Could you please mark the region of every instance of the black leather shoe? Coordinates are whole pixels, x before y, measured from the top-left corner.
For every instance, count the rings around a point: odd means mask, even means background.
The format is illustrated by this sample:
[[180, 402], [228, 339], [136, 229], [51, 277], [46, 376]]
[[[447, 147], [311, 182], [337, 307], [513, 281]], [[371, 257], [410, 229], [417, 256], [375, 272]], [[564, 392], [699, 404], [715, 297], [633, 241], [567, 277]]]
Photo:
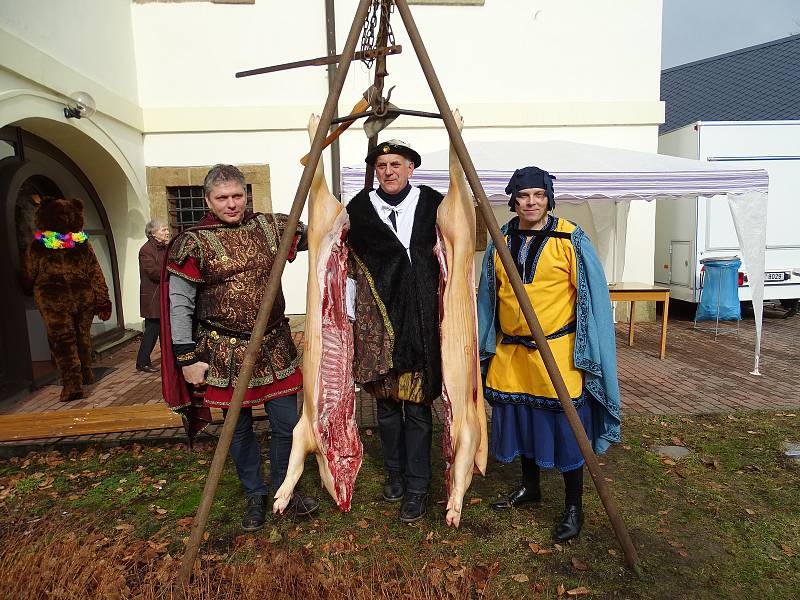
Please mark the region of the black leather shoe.
[[532, 489], [527, 487], [523, 484], [518, 488], [510, 493], [502, 499], [491, 504], [491, 507], [495, 510], [501, 511], [508, 510], [522, 506], [526, 504], [537, 503], [541, 502], [541, 494], [539, 490]]
[[574, 505], [568, 505], [560, 520], [556, 526], [553, 535], [553, 539], [558, 542], [565, 542], [577, 536], [580, 532], [583, 524], [584, 516], [581, 508]]
[[315, 498], [303, 496], [299, 494], [295, 493], [289, 501], [288, 508], [294, 510], [295, 514], [300, 517], [305, 517], [315, 512], [319, 507], [319, 503]]
[[261, 495], [249, 496], [246, 499], [246, 506], [242, 522], [242, 528], [246, 531], [255, 531], [260, 529], [264, 526], [266, 513], [266, 497]]
[[136, 369], [138, 371], [148, 373], [159, 373], [160, 369], [151, 365], [147, 365], [143, 366], [137, 366]]
[[402, 500], [404, 496], [405, 490], [403, 475], [398, 472], [389, 472], [386, 479], [386, 482], [383, 488], [383, 498], [389, 502], [396, 502]]
[[412, 523], [421, 519], [427, 513], [427, 493], [422, 493], [408, 492], [405, 495], [399, 514], [399, 521], [406, 523]]

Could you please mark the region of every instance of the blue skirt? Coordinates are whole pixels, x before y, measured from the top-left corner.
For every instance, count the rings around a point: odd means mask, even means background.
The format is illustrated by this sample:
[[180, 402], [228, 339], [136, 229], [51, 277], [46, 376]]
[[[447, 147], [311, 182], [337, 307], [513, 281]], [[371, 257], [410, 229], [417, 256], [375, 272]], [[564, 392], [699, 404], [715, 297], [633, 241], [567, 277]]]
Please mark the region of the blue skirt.
[[[537, 465], [543, 468], [557, 468], [561, 473], [583, 467], [584, 460], [577, 442], [564, 412], [514, 404], [495, 403], [492, 407], [491, 450], [497, 460], [506, 463], [512, 462], [517, 456], [524, 456], [535, 460]], [[587, 396], [586, 401], [576, 411], [591, 441], [592, 423], [591, 399]]]

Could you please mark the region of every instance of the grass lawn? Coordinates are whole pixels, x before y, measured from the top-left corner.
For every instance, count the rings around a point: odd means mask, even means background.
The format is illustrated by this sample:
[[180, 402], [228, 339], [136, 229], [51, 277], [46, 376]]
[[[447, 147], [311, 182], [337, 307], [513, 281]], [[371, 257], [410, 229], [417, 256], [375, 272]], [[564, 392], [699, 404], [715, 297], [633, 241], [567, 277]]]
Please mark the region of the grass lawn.
[[[396, 520], [397, 507], [379, 499], [383, 481], [378, 435], [364, 430], [365, 455], [350, 513], [341, 514], [319, 486], [315, 460], [308, 459], [302, 488], [321, 497], [321, 509], [312, 519], [272, 518], [263, 530], [245, 536], [238, 526], [244, 502], [232, 464], [227, 465], [212, 509], [191, 598], [339, 597], [592, 598], [800, 598], [800, 465], [783, 455], [783, 441], [800, 442], [800, 416], [778, 412], [684, 417], [628, 418], [623, 422], [623, 442], [600, 459], [623, 517], [639, 553], [642, 578], [627, 570], [607, 518], [587, 473], [584, 501], [586, 520], [581, 536], [564, 546], [552, 544], [550, 531], [563, 506], [563, 482], [556, 472], [543, 472], [543, 505], [499, 515], [488, 504], [519, 481], [519, 466], [490, 462], [487, 477], [476, 477], [467, 495], [460, 530], [445, 527], [443, 469], [437, 448], [428, 517], [415, 525], [403, 525]], [[126, 446], [120, 448], [34, 454], [0, 461], [0, 598], [76, 597], [168, 598], [212, 457], [213, 443], [202, 443], [199, 448]], [[678, 461], [660, 458], [648, 449], [654, 445], [685, 445], [692, 453]]]

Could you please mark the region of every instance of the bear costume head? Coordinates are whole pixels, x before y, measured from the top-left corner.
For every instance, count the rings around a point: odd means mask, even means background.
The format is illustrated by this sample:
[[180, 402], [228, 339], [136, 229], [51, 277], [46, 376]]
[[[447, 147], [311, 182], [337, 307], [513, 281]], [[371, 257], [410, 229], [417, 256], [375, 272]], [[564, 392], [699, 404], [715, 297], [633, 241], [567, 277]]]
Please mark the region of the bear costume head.
[[41, 202], [36, 212], [35, 219], [36, 227], [41, 231], [52, 231], [63, 234], [70, 232], [78, 232], [82, 230], [84, 222], [83, 211], [83, 203], [78, 198], [66, 199], [58, 199], [46, 196]]

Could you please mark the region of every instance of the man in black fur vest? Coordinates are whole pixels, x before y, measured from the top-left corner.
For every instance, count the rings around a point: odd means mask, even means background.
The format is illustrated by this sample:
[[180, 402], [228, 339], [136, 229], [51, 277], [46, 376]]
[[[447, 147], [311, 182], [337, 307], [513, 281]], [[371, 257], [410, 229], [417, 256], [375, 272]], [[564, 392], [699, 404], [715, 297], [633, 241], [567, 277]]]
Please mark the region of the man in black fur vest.
[[433, 251], [436, 240], [436, 214], [443, 195], [427, 186], [414, 187], [408, 182], [415, 168], [421, 165], [420, 155], [399, 139], [380, 143], [366, 158], [366, 163], [374, 165], [379, 184], [378, 190], [362, 190], [347, 206], [350, 222], [348, 241], [350, 260], [347, 286], [348, 312], [354, 324], [354, 376], [367, 392], [376, 397], [378, 425], [383, 449], [386, 478], [383, 495], [388, 502], [402, 501], [398, 519], [403, 522], [415, 522], [425, 515], [431, 472], [430, 456], [432, 437], [431, 403], [441, 393], [441, 368], [439, 326], [439, 265]]

